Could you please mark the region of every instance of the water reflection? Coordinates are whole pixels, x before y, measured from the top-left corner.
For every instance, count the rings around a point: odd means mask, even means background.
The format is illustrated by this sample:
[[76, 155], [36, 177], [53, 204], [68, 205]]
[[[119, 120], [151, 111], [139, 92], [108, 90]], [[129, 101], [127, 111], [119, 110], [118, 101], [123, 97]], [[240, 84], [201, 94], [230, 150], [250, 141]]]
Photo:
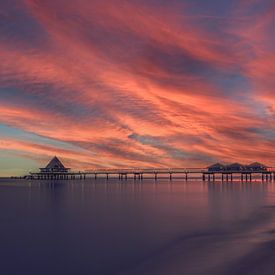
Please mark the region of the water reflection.
[[[249, 262], [248, 255], [265, 262], [267, 267], [271, 265], [262, 255], [272, 256], [271, 250], [273, 246], [274, 233], [274, 209], [275, 189], [273, 183], [206, 183], [193, 181], [187, 182], [177, 179], [171, 182], [167, 179], [138, 181], [123, 181], [99, 179], [97, 181], [13, 182], [0, 182], [0, 216], [2, 223], [0, 229], [1, 244], [0, 249], [3, 274], [23, 274], [42, 274], [240, 274], [238, 270], [253, 273], [257, 268], [242, 267]], [[263, 274], [270, 274], [265, 269]]]

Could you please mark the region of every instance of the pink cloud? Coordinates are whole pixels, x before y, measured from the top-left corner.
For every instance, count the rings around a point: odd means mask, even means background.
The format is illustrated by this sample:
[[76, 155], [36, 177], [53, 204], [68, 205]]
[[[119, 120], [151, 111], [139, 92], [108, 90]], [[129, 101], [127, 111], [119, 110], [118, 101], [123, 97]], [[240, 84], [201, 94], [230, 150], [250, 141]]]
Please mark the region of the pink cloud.
[[[25, 0], [27, 10], [43, 29], [48, 42], [39, 47], [18, 39], [15, 47], [10, 47], [9, 41], [0, 42], [0, 85], [2, 89], [13, 88], [23, 92], [0, 103], [0, 122], [15, 128], [77, 146], [69, 151], [62, 148], [53, 148], [47, 145], [28, 143], [19, 139], [4, 140], [1, 144], [1, 150], [9, 148], [35, 157], [58, 154], [82, 168], [101, 166], [184, 166], [205, 165], [214, 160], [237, 161], [263, 161], [271, 165], [274, 157], [273, 149], [274, 119], [275, 102], [273, 98], [274, 76], [274, 56], [269, 37], [274, 13], [273, 5], [263, 14], [251, 19], [246, 14], [247, 7], [254, 5], [254, 1], [245, 1], [232, 12], [225, 26], [218, 26], [216, 31], [201, 23], [204, 19], [217, 21], [217, 16], [190, 16], [190, 5], [175, 4], [168, 8], [152, 6], [146, 3], [111, 1], [92, 1], [81, 0], [77, 6], [72, 1], [59, 0], [52, 2]], [[261, 110], [255, 109], [256, 101], [261, 101]], [[249, 85], [242, 87], [244, 78]]]

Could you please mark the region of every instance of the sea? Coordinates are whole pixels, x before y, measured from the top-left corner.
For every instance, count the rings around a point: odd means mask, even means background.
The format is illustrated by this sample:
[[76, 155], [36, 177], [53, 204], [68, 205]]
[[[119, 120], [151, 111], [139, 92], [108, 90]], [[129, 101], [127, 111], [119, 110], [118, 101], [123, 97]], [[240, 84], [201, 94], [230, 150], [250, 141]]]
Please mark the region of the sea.
[[49, 181], [5, 179], [0, 179], [0, 274], [7, 275], [19, 274], [26, 275], [112, 274], [177, 274], [192, 275], [203, 274], [216, 275], [275, 274], [275, 183], [255, 181], [247, 183], [235, 182], [203, 182], [199, 180], [163, 179], [145, 179], [141, 181], [110, 179], [85, 180]]

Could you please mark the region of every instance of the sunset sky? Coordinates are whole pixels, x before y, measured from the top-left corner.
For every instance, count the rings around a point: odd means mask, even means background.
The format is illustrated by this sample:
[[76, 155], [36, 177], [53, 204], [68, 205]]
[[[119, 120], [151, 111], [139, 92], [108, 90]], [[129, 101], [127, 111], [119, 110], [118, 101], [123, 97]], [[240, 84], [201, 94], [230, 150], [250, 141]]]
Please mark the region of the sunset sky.
[[117, 0], [0, 0], [0, 176], [11, 175], [20, 175], [45, 165], [52, 156], [57, 155], [70, 167], [77, 170], [104, 167], [202, 167], [217, 161], [249, 163], [255, 161], [263, 162], [270, 166], [275, 166], [275, 4], [274, 0]]

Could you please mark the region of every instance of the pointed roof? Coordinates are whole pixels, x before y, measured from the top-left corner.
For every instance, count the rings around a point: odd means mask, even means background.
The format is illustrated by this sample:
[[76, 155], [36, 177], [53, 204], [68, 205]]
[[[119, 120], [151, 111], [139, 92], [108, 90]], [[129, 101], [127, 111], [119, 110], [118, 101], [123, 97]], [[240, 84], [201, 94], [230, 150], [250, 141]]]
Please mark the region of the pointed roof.
[[218, 168], [216, 167], [220, 168], [223, 168], [224, 166], [224, 165], [220, 163], [217, 163], [213, 164], [210, 166], [206, 168]]
[[66, 169], [60, 160], [55, 156], [48, 164], [46, 167], [48, 169]]
[[245, 166], [239, 163], [233, 163], [226, 166], [229, 167], [243, 167]]
[[258, 162], [255, 162], [250, 164], [249, 163], [248, 167], [256, 167], [267, 168], [267, 166], [263, 164]]

